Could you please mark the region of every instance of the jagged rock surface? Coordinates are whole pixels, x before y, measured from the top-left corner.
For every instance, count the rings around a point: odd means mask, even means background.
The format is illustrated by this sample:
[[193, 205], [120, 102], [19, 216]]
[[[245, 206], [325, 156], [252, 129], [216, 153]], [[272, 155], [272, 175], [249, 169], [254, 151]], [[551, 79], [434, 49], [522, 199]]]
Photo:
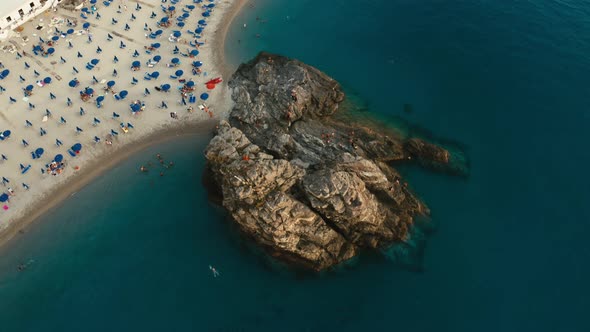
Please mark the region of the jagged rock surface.
[[449, 163], [449, 151], [421, 139], [389, 136], [374, 129], [336, 120], [332, 116], [345, 97], [338, 83], [320, 71], [295, 60], [262, 52], [253, 61], [241, 65], [229, 83], [235, 104], [228, 120], [220, 123], [215, 136], [206, 149], [207, 166], [222, 194], [222, 203], [241, 230], [279, 259], [310, 269], [321, 270], [351, 258], [362, 248], [381, 249], [410, 240], [415, 216], [429, 214], [429, 210], [409, 189], [395, 169], [390, 166], [391, 162], [417, 160], [422, 164], [443, 167]]

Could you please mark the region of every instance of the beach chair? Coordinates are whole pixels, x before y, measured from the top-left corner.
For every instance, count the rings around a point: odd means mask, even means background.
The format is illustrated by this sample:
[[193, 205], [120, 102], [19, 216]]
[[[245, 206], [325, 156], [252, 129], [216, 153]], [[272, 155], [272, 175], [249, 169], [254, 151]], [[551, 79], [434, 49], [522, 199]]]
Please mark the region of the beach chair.
[[114, 97], [116, 100], [121, 100], [121, 97], [117, 94], [115, 94]]
[[110, 6], [110, 2], [108, 1], [103, 1], [103, 5], [107, 6], [106, 7]]
[[189, 97], [189, 103], [195, 103], [196, 101], [196, 96], [191, 94]]
[[94, 65], [93, 65], [89, 63], [86, 64], [86, 69], [90, 70], [94, 69]]
[[68, 149], [67, 151], [70, 156], [75, 157], [76, 157], [76, 153], [71, 149]]
[[[151, 73], [146, 73], [144, 76], [144, 80], [148, 80], [148, 81], [152, 79], [151, 75], [149, 74]], [[149, 65], [148, 66], [149, 68]]]

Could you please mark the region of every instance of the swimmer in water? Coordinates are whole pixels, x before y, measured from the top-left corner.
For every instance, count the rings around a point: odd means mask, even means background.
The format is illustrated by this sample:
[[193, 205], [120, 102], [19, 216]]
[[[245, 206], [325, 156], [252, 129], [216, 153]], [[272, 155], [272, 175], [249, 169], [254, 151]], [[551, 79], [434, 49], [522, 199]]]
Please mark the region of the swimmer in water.
[[214, 267], [210, 266], [209, 267], [212, 272], [214, 277], [216, 277], [220, 275], [220, 272], [215, 269]]

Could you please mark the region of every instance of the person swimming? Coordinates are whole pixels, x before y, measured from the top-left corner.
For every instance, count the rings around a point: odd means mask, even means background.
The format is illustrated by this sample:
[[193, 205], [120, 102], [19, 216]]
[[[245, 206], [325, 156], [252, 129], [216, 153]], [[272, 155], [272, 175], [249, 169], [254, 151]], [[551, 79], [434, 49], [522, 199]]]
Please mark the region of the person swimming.
[[214, 277], [216, 277], [220, 276], [220, 272], [215, 269], [215, 268], [210, 265], [209, 268], [212, 272]]

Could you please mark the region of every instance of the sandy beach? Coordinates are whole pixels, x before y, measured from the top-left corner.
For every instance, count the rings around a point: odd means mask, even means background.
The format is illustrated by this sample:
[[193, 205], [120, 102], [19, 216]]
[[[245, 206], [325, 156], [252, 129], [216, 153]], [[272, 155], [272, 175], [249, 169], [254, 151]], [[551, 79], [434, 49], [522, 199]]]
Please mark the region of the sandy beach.
[[[0, 61], [10, 72], [0, 83], [0, 134], [10, 130], [10, 135], [0, 142], [0, 153], [7, 158], [0, 160], [0, 176], [6, 179], [0, 193], [10, 194], [7, 201], [0, 204], [0, 247], [47, 211], [66, 199], [95, 178], [132, 154], [160, 141], [191, 133], [210, 131], [230, 111], [232, 102], [226, 82], [233, 69], [226, 66], [224, 58], [224, 41], [229, 25], [247, 0], [219, 0], [197, 4], [190, 0], [182, 0], [175, 4], [175, 12], [168, 11], [170, 4], [159, 0], [117, 1], [106, 7], [98, 0], [94, 13], [87, 2], [87, 20], [81, 17], [82, 12], [61, 9], [43, 13], [24, 25], [21, 34], [1, 43]], [[64, 157], [64, 164], [57, 175], [51, 175], [48, 166], [59, 153]], [[188, 93], [184, 106], [179, 90], [192, 80], [195, 90]], [[204, 84], [219, 76], [224, 81], [211, 89]], [[81, 100], [81, 94], [88, 87], [95, 91], [87, 101]], [[130, 106], [134, 101], [143, 106], [143, 111], [132, 113]], [[168, 28], [157, 25], [166, 15], [172, 23]], [[33, 46], [41, 43], [45, 50], [36, 55], [32, 52]], [[191, 57], [190, 53], [195, 42], [200, 43], [197, 56]], [[129, 94], [121, 101], [113, 98], [124, 90]], [[186, 32], [199, 26], [203, 29], [199, 35]], [[161, 60], [148, 69], [147, 64], [159, 55]], [[171, 85], [169, 93], [156, 90], [166, 84]], [[161, 44], [148, 54], [145, 48], [155, 43]], [[134, 61], [139, 61], [141, 67], [134, 72], [131, 68]], [[110, 92], [105, 90], [108, 81], [116, 81]], [[78, 153], [71, 148], [78, 142], [83, 146]], [[183, 16], [184, 27], [177, 26], [177, 17]], [[158, 70], [160, 76], [155, 79], [147, 74]], [[52, 81], [48, 84], [36, 83], [48, 77]], [[96, 99], [104, 95], [104, 100], [98, 108]], [[74, 78], [80, 82], [76, 87], [69, 86]], [[50, 46], [54, 49], [53, 54], [43, 55]], [[47, 44], [55, 34], [60, 37], [53, 43]], [[91, 23], [87, 31], [82, 27], [84, 22]], [[158, 29], [163, 32], [154, 38], [150, 38]], [[200, 67], [194, 66], [193, 61], [203, 62]], [[210, 16], [203, 17], [203, 11], [210, 11]], [[207, 25], [198, 25], [199, 20], [205, 20]], [[100, 60], [95, 66], [91, 64], [92, 59]], [[201, 6], [215, 4], [207, 10]], [[174, 36], [173, 31], [180, 31], [180, 36]], [[75, 29], [72, 34], [65, 33], [69, 29]], [[181, 76], [176, 75], [178, 70], [184, 71]], [[171, 112], [176, 112], [176, 118], [171, 117]], [[180, 61], [174, 65], [173, 57]], [[33, 90], [25, 91], [30, 84]], [[202, 93], [208, 93], [206, 101]], [[200, 73], [192, 72], [199, 67]], [[134, 57], [135, 49], [139, 55]]]

